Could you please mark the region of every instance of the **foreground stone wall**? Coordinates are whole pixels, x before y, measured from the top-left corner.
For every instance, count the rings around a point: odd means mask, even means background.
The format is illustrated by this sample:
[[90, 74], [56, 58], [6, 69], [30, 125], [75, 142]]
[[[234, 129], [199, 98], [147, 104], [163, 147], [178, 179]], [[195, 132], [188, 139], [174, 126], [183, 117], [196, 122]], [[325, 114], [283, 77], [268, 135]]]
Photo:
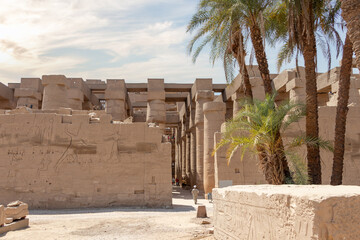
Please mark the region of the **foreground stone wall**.
[[255, 186], [246, 185], [223, 188], [218, 188], [213, 190], [214, 208], [214, 235], [216, 239], [251, 239], [255, 240], [262, 239], [270, 239], [285, 240], [294, 239], [305, 240], [309, 239], [313, 240], [318, 239], [324, 240], [331, 239], [357, 239], [360, 234], [359, 221], [360, 223], [360, 187], [356, 186], [308, 186], [286, 185], [279, 186], [269, 185], [261, 185]]
[[17, 199], [27, 202], [30, 208], [66, 208], [120, 206], [143, 206], [158, 207], [171, 206], [171, 147], [169, 143], [161, 143], [162, 133], [158, 128], [150, 128], [144, 123], [120, 124], [110, 124], [111, 116], [107, 115], [100, 116], [95, 123], [91, 120], [89, 114], [70, 115], [51, 113], [6, 114], [0, 115], [0, 202], [5, 203]]

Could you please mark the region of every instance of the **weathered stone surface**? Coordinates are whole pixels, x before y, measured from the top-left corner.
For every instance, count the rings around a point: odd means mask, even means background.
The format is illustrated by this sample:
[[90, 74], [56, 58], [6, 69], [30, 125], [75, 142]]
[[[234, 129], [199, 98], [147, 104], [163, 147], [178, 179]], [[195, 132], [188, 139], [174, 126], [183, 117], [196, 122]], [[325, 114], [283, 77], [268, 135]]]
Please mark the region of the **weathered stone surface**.
[[[20, 199], [33, 208], [66, 208], [89, 207], [125, 206], [147, 206], [156, 207], [171, 206], [171, 162], [170, 143], [161, 143], [162, 133], [158, 128], [148, 128], [145, 123], [117, 124], [111, 124], [106, 115], [100, 115], [100, 124], [90, 124], [90, 117], [85, 110], [86, 114], [66, 115], [60, 115], [53, 113], [43, 113], [0, 115], [0, 133], [2, 137], [0, 141], [0, 176], [8, 176], [0, 182], [0, 202], [9, 202], [15, 199]], [[65, 117], [72, 118], [66, 123], [62, 123]]]
[[5, 215], [4, 206], [2, 205], [0, 205], [0, 227], [2, 227], [5, 223]]
[[10, 223], [10, 224], [3, 227], [0, 227], [0, 234], [6, 233], [6, 232], [18, 230], [26, 228], [29, 226], [29, 219], [27, 218], [14, 222]]
[[204, 167], [203, 165], [204, 171], [204, 189], [205, 197], [207, 197], [207, 194], [212, 192], [212, 190], [215, 186], [214, 158], [212, 155], [214, 148], [214, 133], [221, 130], [221, 125], [225, 120], [225, 116], [226, 104], [222, 102], [208, 102], [203, 104], [204, 120]]
[[280, 186], [268, 185], [259, 185], [257, 186], [236, 186], [218, 189], [214, 189], [213, 193], [214, 205], [214, 235], [216, 239], [273, 239], [282, 240], [297, 239], [301, 240], [312, 239], [357, 239], [360, 234], [359, 224], [360, 220], [360, 186], [310, 186], [284, 185]]
[[7, 218], [11, 218], [14, 220], [25, 218], [29, 213], [28, 208], [28, 204], [22, 202], [17, 205], [15, 205], [19, 203], [16, 202], [11, 203], [13, 204], [8, 205], [5, 209], [5, 217]]
[[202, 205], [199, 205], [197, 209], [197, 218], [205, 218], [207, 217], [206, 206]]

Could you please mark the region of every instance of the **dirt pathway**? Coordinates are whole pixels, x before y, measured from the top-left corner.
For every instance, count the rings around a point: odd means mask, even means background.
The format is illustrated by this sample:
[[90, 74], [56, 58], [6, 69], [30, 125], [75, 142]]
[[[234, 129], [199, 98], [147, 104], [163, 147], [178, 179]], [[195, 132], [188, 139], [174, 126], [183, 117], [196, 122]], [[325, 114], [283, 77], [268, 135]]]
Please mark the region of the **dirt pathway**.
[[[16, 240], [21, 239], [41, 240], [70, 239], [80, 240], [89, 239], [157, 239], [213, 239], [209, 231], [212, 226], [212, 222], [213, 208], [211, 203], [204, 199], [199, 199], [199, 204], [206, 205], [209, 218], [205, 219], [196, 219], [196, 206], [193, 202], [189, 191], [175, 187], [173, 191], [173, 209], [135, 209], [115, 208], [97, 209], [53, 210], [36, 210], [30, 211], [30, 227], [26, 229], [18, 231], [10, 232], [4, 235], [0, 235], [0, 239]], [[201, 224], [203, 220], [210, 222], [210, 224]]]

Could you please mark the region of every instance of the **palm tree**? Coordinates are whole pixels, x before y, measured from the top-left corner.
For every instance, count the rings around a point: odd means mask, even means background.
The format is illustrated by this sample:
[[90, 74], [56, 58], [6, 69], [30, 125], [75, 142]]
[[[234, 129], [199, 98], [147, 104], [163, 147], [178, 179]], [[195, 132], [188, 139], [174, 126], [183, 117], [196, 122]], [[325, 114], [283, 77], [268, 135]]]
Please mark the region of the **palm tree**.
[[[283, 48], [279, 55], [278, 67], [286, 59], [291, 58], [296, 51], [296, 61], [299, 52], [303, 55], [305, 64], [306, 94], [306, 133], [308, 138], [319, 138], [318, 116], [318, 112], [316, 72], [317, 42], [323, 47], [323, 51], [329, 60], [328, 65], [330, 69], [331, 62], [330, 47], [328, 42], [320, 37], [319, 31], [326, 39], [335, 40], [338, 52], [342, 44], [339, 36], [334, 27], [334, 22], [338, 8], [338, 4], [332, 7], [329, 0], [283, 0], [280, 6], [287, 11], [287, 37]], [[309, 179], [312, 184], [321, 184], [321, 167], [319, 146], [307, 144], [307, 154]], [[282, 35], [284, 32], [283, 26], [281, 26], [278, 35]]]
[[359, 32], [360, 26], [360, 14], [359, 16], [360, 8], [360, 1], [358, 0], [342, 0], [341, 9], [342, 7], [342, 15], [344, 19], [347, 23], [348, 32], [350, 39], [353, 44], [354, 51], [356, 55], [356, 63], [360, 71], [360, 30]]
[[[198, 6], [197, 12], [193, 16], [187, 28], [187, 32], [191, 33], [197, 29], [197, 31], [194, 37], [190, 42], [188, 47], [189, 53], [193, 53], [193, 61], [195, 62], [198, 56], [205, 46], [209, 44], [211, 47], [210, 58], [214, 64], [217, 59], [222, 58], [224, 62], [224, 69], [227, 82], [231, 82], [234, 78], [232, 73], [233, 69], [233, 60], [236, 60], [239, 66], [241, 76], [244, 89], [245, 96], [252, 99], [252, 91], [248, 73], [245, 62], [246, 53], [244, 43], [244, 38], [236, 15], [235, 15], [230, 11], [232, 2], [225, 0], [201, 0]], [[200, 41], [200, 43], [194, 50], [195, 44]]]
[[331, 179], [331, 185], [338, 185], [342, 184], [343, 163], [344, 157], [344, 149], [346, 126], [346, 118], [348, 110], [348, 106], [349, 92], [351, 71], [352, 67], [353, 45], [348, 34], [347, 33], [343, 51], [343, 55], [340, 72], [339, 88], [338, 95], [337, 112], [336, 116], [335, 135], [334, 153], [332, 174]]
[[[308, 138], [305, 136], [298, 136], [284, 146], [278, 137], [278, 132], [284, 132], [292, 123], [297, 121], [304, 116], [305, 112], [304, 106], [298, 103], [284, 102], [275, 108], [275, 94], [271, 96], [268, 95], [264, 101], [254, 100], [253, 104], [245, 103], [241, 109], [232, 120], [228, 121], [222, 139], [217, 146], [215, 151], [224, 146], [228, 146], [227, 153], [228, 162], [239, 147], [241, 147], [243, 157], [246, 151], [251, 151], [255, 153], [259, 156], [259, 166], [263, 173], [268, 184], [281, 184], [286, 183], [283, 166], [281, 160], [285, 154], [291, 155], [293, 149], [305, 143], [322, 146], [327, 149], [331, 149], [330, 143], [313, 138]], [[307, 181], [305, 170], [300, 161], [293, 161], [290, 165], [292, 175], [296, 183], [306, 183]]]

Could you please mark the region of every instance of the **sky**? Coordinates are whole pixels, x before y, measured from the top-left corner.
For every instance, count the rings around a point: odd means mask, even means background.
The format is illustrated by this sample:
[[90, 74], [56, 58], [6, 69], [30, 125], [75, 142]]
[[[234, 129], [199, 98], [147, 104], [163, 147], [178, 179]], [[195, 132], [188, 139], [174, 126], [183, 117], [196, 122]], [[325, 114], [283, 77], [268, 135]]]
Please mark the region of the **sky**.
[[[49, 74], [62, 74], [68, 77], [81, 77], [85, 79], [124, 79], [128, 82], [146, 82], [148, 78], [164, 78], [166, 82], [191, 83], [197, 78], [212, 78], [215, 83], [225, 83], [225, 79], [221, 61], [213, 66], [210, 62], [208, 53], [205, 49], [194, 65], [187, 51], [187, 45], [193, 35], [186, 33], [186, 26], [195, 12], [198, 1], [194, 0], [0, 0], [0, 82], [6, 84], [10, 82], [19, 82], [22, 77], [38, 77]], [[266, 47], [271, 73], [277, 73], [276, 60], [277, 48]], [[327, 60], [319, 56], [318, 72], [323, 72], [327, 71]], [[293, 61], [282, 69], [296, 67]], [[333, 66], [338, 65], [339, 60], [333, 60]]]

